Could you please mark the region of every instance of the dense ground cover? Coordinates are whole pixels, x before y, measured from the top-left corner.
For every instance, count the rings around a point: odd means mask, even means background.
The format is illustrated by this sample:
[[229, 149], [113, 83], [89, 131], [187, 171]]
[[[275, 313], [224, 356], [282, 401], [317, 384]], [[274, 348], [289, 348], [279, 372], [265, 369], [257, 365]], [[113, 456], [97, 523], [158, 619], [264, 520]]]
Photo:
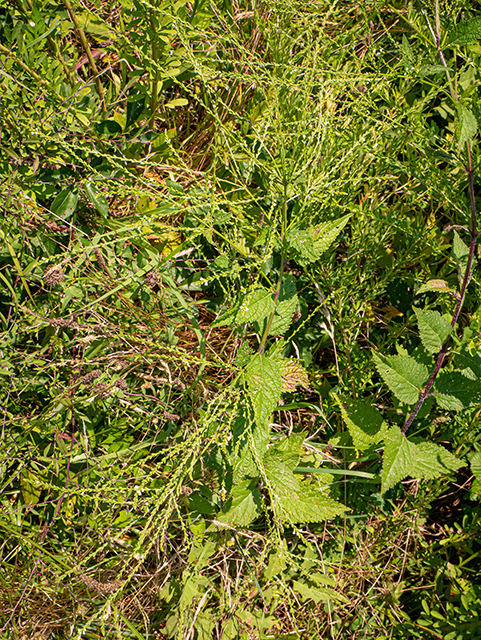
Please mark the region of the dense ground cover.
[[478, 250], [478, 141], [481, 20], [477, 2], [314, 2], [86, 2], [18, 0], [0, 9], [0, 200], [3, 212], [0, 250], [1, 396], [0, 503], [0, 635], [7, 638], [283, 638], [442, 638], [446, 640], [480, 638], [481, 349]]

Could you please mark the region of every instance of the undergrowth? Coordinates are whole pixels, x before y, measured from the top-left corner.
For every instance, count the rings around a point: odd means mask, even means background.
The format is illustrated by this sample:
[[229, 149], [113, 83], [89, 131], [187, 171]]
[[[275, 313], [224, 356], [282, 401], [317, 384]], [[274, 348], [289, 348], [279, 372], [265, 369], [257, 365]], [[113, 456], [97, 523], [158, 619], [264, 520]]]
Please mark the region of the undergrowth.
[[218, 2], [18, 0], [0, 9], [1, 143], [0, 349], [2, 386], [0, 635], [6, 638], [268, 639], [480, 638], [480, 616], [481, 362], [478, 250], [478, 104], [481, 26], [477, 3], [454, 0], [439, 2]]

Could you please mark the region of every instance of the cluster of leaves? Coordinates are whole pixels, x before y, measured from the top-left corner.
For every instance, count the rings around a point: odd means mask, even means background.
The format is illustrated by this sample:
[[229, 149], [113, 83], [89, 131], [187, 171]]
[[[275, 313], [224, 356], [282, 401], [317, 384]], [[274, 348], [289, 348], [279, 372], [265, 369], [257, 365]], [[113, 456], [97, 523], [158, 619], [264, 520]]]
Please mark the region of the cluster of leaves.
[[[461, 0], [427, 9], [408, 4], [267, 3], [130, 1], [110, 4], [18, 0], [13, 8], [0, 10], [2, 154], [0, 165], [3, 210], [0, 279], [2, 447], [0, 529], [2, 533], [2, 632], [75, 637], [197, 638], [302, 637], [400, 637], [473, 637], [480, 602], [477, 584], [463, 573], [479, 571], [478, 501], [481, 484], [480, 411], [481, 352], [477, 249], [478, 98], [481, 22]], [[452, 529], [427, 520], [447, 481], [469, 471], [469, 514]], [[393, 534], [404, 526], [410, 533], [390, 550]], [[440, 544], [427, 542], [430, 530], [442, 531]], [[418, 575], [426, 576], [422, 591], [413, 591]], [[359, 554], [371, 542], [377, 556]], [[391, 587], [377, 587], [383, 571]], [[443, 564], [436, 544], [450, 553]], [[357, 523], [369, 519], [366, 537]], [[436, 597], [426, 596], [433, 580]], [[352, 581], [354, 566], [363, 577]]]

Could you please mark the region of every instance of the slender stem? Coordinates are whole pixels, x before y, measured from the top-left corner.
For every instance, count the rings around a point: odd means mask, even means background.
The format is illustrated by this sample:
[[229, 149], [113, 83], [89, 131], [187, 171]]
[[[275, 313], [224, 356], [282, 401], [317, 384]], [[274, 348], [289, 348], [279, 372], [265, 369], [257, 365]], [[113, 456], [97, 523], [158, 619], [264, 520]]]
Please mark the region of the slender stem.
[[84, 32], [80, 25], [80, 24], [69, 0], [64, 0], [64, 4], [68, 12], [80, 39], [83, 48], [88, 59], [91, 70], [94, 75], [97, 91], [101, 102], [101, 106], [104, 118], [107, 116], [107, 110], [105, 98], [97, 67], [88, 42]]
[[[468, 139], [467, 147], [468, 164], [466, 168], [468, 177], [471, 211], [471, 235], [468, 258], [459, 297], [451, 324], [452, 328], [454, 329], [465, 301], [466, 290], [472, 275], [472, 267], [478, 236], [477, 219], [475, 199], [472, 158], [470, 141]], [[432, 387], [447, 354], [450, 341], [449, 337], [443, 344], [439, 353], [435, 368], [426, 386], [420, 394], [418, 401], [412, 412], [407, 418], [405, 423], [402, 429], [402, 433], [405, 434], [418, 414]]]
[[149, 124], [150, 128], [154, 128], [155, 117], [157, 110], [158, 102], [159, 80], [158, 55], [158, 46], [156, 30], [152, 12], [151, 13], [150, 18], [152, 37], [152, 59], [155, 66], [155, 70], [152, 85], [152, 92], [150, 106], [150, 111], [151, 115]]
[[285, 237], [287, 232], [287, 181], [284, 177], [284, 191], [282, 215], [282, 226], [281, 241], [282, 245], [281, 266], [278, 284], [275, 292], [274, 299], [275, 306], [273, 311], [270, 315], [263, 335], [259, 349], [259, 354], [263, 353], [269, 333], [276, 311], [282, 285], [284, 272], [287, 264], [287, 249], [285, 241]]
[[[476, 248], [478, 235], [476, 205], [475, 201], [473, 171], [471, 148], [471, 141], [466, 140], [467, 164], [466, 170], [468, 177], [469, 192], [470, 198], [471, 220], [469, 254], [459, 296], [451, 324], [452, 329], [454, 329], [464, 304], [466, 291], [468, 285], [472, 276], [472, 265]], [[449, 336], [442, 346], [433, 372], [425, 388], [420, 392], [418, 400], [411, 414], [407, 416], [405, 423], [401, 431], [405, 435], [418, 414], [432, 387], [441, 368], [448, 351], [450, 340]], [[435, 25], [436, 31], [435, 38], [435, 42], [439, 57], [444, 67], [451, 95], [456, 104], [458, 101], [458, 97], [456, 92], [452, 85], [450, 74], [441, 49], [441, 31], [439, 15], [439, 1], [435, 0]]]

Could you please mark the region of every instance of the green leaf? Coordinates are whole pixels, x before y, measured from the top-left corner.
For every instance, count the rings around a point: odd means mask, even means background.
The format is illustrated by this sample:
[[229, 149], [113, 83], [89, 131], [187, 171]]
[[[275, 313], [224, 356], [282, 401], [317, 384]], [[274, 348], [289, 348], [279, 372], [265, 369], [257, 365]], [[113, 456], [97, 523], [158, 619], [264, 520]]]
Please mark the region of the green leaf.
[[175, 108], [181, 106], [187, 106], [189, 103], [187, 99], [183, 98], [178, 98], [173, 100], [172, 100], [165, 104], [165, 107], [170, 108]]
[[231, 526], [236, 526], [247, 527], [261, 512], [261, 495], [259, 490], [251, 480], [247, 480], [238, 485], [233, 488], [231, 496], [222, 510], [221, 514], [217, 516], [214, 523], [217, 528], [223, 524]]
[[469, 253], [469, 249], [461, 238], [456, 231], [454, 231], [453, 244], [451, 253], [454, 260], [458, 263], [461, 268], [466, 268], [468, 260]]
[[334, 221], [328, 221], [323, 223], [317, 227], [313, 226], [306, 230], [302, 230], [298, 227], [292, 226], [287, 235], [287, 242], [293, 253], [297, 261], [301, 266], [305, 266], [319, 259], [322, 254], [330, 247], [338, 235], [346, 225], [352, 214], [347, 215]]
[[103, 218], [107, 218], [109, 213], [109, 207], [108, 202], [104, 194], [99, 191], [95, 186], [90, 183], [85, 183], [85, 190], [91, 203], [94, 205], [98, 212]]
[[55, 199], [51, 206], [51, 211], [61, 218], [66, 219], [70, 217], [75, 212], [78, 201], [78, 190], [68, 187], [60, 192]]
[[466, 377], [459, 372], [447, 372], [441, 371], [437, 376], [434, 387], [436, 401], [441, 408], [456, 411], [460, 411], [474, 405], [481, 403], [481, 387], [478, 381], [473, 380]]
[[127, 112], [125, 128], [126, 130], [130, 128], [138, 119], [142, 113], [144, 109], [145, 103], [145, 96], [140, 99], [136, 100], [127, 102]]
[[457, 353], [454, 360], [457, 369], [468, 378], [481, 380], [481, 355], [478, 353], [471, 354], [467, 346], [464, 345], [461, 352]]
[[417, 319], [421, 340], [425, 349], [430, 353], [434, 354], [438, 352], [446, 340], [451, 334], [452, 330], [451, 323], [437, 311], [431, 310], [425, 310], [414, 308]]
[[417, 401], [422, 388], [423, 383], [428, 379], [429, 373], [427, 367], [410, 356], [383, 356], [373, 351], [373, 358], [379, 373], [391, 390], [402, 403], [413, 404]]
[[349, 509], [334, 501], [316, 487], [305, 482], [301, 483], [294, 474], [294, 470], [298, 462], [304, 436], [300, 434], [295, 434], [285, 439], [268, 450], [264, 459], [264, 466], [267, 478], [272, 487], [271, 498], [273, 504], [279, 514], [292, 524], [310, 522], [316, 522], [340, 515]]
[[263, 288], [258, 288], [244, 296], [238, 308], [235, 320], [236, 324], [243, 324], [247, 322], [261, 322], [273, 312], [275, 308], [274, 298], [272, 292]]
[[293, 590], [300, 594], [304, 601], [312, 599], [316, 604], [320, 602], [325, 602], [329, 600], [334, 600], [343, 602], [347, 602], [347, 599], [343, 596], [339, 594], [334, 590], [327, 587], [312, 587], [300, 581], [293, 581]]
[[417, 292], [417, 295], [424, 293], [428, 291], [440, 292], [453, 293], [457, 292], [449, 286], [444, 280], [434, 279], [423, 284]]
[[293, 315], [299, 307], [299, 301], [296, 288], [292, 274], [289, 273], [282, 284], [279, 297], [279, 301], [271, 325], [269, 333], [271, 335], [282, 335], [288, 330], [291, 325]]
[[332, 396], [338, 404], [345, 423], [353, 440], [355, 448], [362, 450], [380, 442], [385, 438], [388, 428], [388, 426], [380, 412], [369, 403], [359, 400], [348, 399], [333, 393]]
[[478, 451], [471, 454], [469, 458], [471, 467], [471, 472], [477, 479], [481, 479], [481, 452]]
[[449, 31], [446, 41], [445, 46], [454, 46], [452, 45], [462, 46], [474, 41], [481, 39], [481, 18], [478, 17], [458, 23], [454, 28]]
[[432, 479], [460, 468], [466, 464], [462, 461], [442, 447], [433, 443], [427, 442], [416, 444], [403, 435], [399, 427], [394, 426], [389, 431], [386, 441], [382, 471], [381, 476], [383, 493], [406, 477]]
[[249, 395], [254, 409], [255, 417], [257, 424], [262, 425], [267, 422], [271, 414], [276, 407], [281, 396], [282, 383], [281, 372], [277, 363], [273, 360], [265, 356], [257, 354], [247, 367], [245, 375], [249, 391]]
[[414, 54], [413, 50], [405, 34], [403, 34], [401, 47], [402, 51], [402, 59], [404, 67], [406, 71], [413, 71], [416, 63], [416, 58]]
[[459, 121], [457, 128], [457, 133], [460, 146], [464, 146], [467, 140], [472, 140], [476, 134], [477, 130], [477, 121], [473, 113], [463, 105], [461, 103], [457, 103], [456, 105], [458, 113]]

